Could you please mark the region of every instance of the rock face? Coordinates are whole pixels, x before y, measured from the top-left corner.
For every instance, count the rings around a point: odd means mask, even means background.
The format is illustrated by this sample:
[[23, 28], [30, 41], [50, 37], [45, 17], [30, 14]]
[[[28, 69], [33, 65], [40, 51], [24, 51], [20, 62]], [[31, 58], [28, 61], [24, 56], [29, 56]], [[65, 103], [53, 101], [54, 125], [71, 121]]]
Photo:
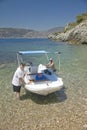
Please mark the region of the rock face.
[[86, 20], [82, 22], [78, 25], [73, 28], [68, 30], [68, 31], [60, 33], [59, 34], [55, 36], [56, 35], [50, 35], [49, 38], [55, 39], [59, 41], [68, 42], [72, 44], [72, 43], [75, 44], [73, 43], [78, 44], [87, 44], [87, 20]]

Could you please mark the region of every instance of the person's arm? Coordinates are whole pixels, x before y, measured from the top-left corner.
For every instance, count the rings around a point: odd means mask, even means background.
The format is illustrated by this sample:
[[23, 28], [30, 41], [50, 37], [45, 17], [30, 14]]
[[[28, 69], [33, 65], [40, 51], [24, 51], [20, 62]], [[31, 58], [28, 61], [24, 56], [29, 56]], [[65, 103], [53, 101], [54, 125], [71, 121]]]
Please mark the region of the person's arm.
[[49, 63], [45, 65], [47, 66], [45, 67], [49, 68], [50, 67], [50, 63]]
[[52, 69], [54, 65], [54, 63], [51, 63], [50, 66]]
[[19, 80], [25, 85], [27, 83], [25, 83], [23, 78], [19, 78]]

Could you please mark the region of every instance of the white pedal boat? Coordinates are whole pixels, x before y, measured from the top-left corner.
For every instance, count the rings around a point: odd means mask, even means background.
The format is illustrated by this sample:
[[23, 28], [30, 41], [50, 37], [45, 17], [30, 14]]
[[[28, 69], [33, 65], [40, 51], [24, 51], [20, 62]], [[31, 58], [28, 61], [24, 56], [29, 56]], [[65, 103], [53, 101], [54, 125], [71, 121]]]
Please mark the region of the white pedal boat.
[[[25, 75], [24, 79], [26, 84], [25, 87], [27, 90], [33, 93], [35, 93], [41, 95], [45, 95], [45, 96], [49, 94], [57, 91], [61, 89], [63, 85], [63, 83], [62, 78], [59, 78], [52, 69], [48, 68], [44, 65], [42, 64], [37, 65], [39, 66], [26, 65], [25, 68]], [[38, 54], [46, 53], [46, 51], [31, 51], [33, 52], [29, 51], [24, 51], [22, 52], [23, 51], [19, 52], [19, 55], [26, 54], [31, 54], [31, 53], [35, 54], [40, 53]], [[39, 78], [41, 79], [36, 79], [36, 78], [38, 74], [40, 74], [44, 76], [44, 78], [43, 79]]]
[[63, 85], [63, 82], [61, 78], [57, 78], [59, 79], [56, 81], [46, 81], [32, 82], [30, 83], [25, 85], [25, 88], [29, 91], [33, 93], [39, 94], [42, 95], [48, 95], [49, 94], [57, 91], [60, 90]]

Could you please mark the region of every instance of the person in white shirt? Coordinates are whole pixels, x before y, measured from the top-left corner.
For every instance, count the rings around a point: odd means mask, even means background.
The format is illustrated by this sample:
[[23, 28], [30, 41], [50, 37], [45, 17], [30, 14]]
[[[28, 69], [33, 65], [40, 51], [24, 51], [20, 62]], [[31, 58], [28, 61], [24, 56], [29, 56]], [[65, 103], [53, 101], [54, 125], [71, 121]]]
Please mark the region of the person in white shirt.
[[16, 97], [17, 98], [19, 99], [20, 97], [20, 92], [22, 84], [25, 84], [24, 79], [25, 72], [24, 71], [25, 64], [23, 63], [22, 62], [15, 72], [13, 76], [12, 82], [13, 88], [14, 93], [15, 91]]

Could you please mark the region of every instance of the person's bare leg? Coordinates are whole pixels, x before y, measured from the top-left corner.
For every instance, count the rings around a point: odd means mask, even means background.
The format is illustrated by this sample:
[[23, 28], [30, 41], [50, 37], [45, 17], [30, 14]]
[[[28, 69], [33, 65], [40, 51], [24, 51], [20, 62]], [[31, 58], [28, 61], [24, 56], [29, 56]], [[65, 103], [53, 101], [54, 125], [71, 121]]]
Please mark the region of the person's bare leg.
[[16, 92], [16, 98], [19, 99], [20, 99], [20, 93], [18, 92]]

